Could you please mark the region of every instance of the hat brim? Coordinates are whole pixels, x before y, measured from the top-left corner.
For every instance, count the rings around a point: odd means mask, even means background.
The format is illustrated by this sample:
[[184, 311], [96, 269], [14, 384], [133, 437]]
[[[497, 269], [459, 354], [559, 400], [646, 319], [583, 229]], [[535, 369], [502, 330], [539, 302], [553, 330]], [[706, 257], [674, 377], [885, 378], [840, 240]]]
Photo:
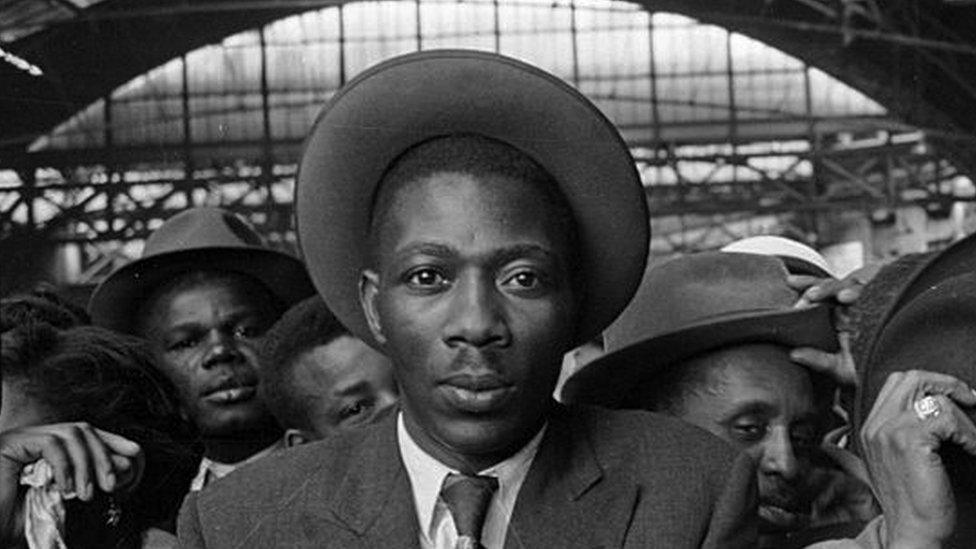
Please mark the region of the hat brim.
[[776, 257], [783, 261], [788, 271], [792, 275], [805, 275], [817, 277], [817, 278], [832, 279], [836, 278], [830, 273], [818, 265], [802, 259], [790, 256], [778, 255]]
[[237, 273], [249, 276], [260, 282], [287, 307], [315, 293], [301, 260], [285, 253], [263, 248], [228, 248], [200, 248], [164, 253], [136, 260], [116, 270], [95, 290], [89, 303], [89, 311], [94, 324], [125, 333], [134, 333], [138, 328], [137, 315], [140, 308], [160, 285], [183, 273], [198, 270], [208, 270]]
[[296, 222], [300, 245], [314, 284], [339, 319], [356, 335], [375, 345], [359, 301], [358, 288], [362, 271], [368, 266], [368, 225], [375, 191], [387, 167], [409, 147], [435, 137], [460, 133], [484, 135], [511, 145], [535, 160], [553, 176], [575, 214], [581, 247], [581, 270], [589, 299], [583, 299], [577, 343], [596, 336], [618, 316], [636, 291], [646, 264], [650, 227], [645, 195], [631, 155], [612, 124], [575, 89], [552, 75], [513, 59], [483, 52], [456, 50], [433, 50], [394, 58], [365, 71], [343, 88], [322, 111], [308, 137], [297, 175]]
[[585, 366], [567, 380], [562, 392], [562, 399], [566, 402], [597, 405], [613, 408], [638, 408], [642, 406], [641, 396], [634, 391], [641, 383], [660, 375], [662, 371], [680, 361], [688, 359], [705, 352], [735, 344], [762, 343], [773, 343], [791, 347], [812, 347], [831, 352], [837, 351], [839, 347], [829, 308], [824, 305], [800, 309], [735, 315], [718, 321], [704, 322], [650, 338], [606, 355]]

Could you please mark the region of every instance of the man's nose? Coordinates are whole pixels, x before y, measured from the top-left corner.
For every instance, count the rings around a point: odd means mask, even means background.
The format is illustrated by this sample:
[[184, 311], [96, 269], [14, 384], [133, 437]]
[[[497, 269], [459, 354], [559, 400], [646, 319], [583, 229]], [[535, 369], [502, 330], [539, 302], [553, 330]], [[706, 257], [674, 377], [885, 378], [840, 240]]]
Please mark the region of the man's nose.
[[799, 472], [799, 467], [787, 428], [773, 428], [768, 436], [763, 449], [763, 453], [759, 467], [763, 473], [780, 476], [785, 480], [794, 480]]
[[503, 299], [492, 282], [479, 273], [470, 273], [457, 279], [452, 292], [445, 332], [445, 340], [450, 347], [465, 344], [476, 347], [491, 345], [504, 345], [508, 343], [510, 336], [501, 300]]
[[208, 344], [207, 353], [202, 364], [205, 369], [209, 369], [221, 364], [239, 362], [243, 357], [238, 346], [238, 341], [234, 338], [232, 334], [228, 334], [221, 330], [213, 330], [208, 336]]

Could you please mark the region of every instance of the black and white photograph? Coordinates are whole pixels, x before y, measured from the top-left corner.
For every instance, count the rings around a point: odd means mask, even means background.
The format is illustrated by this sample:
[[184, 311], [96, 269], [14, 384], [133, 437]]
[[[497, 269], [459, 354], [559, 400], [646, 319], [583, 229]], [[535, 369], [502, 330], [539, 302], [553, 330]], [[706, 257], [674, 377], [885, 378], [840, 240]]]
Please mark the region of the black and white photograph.
[[976, 0], [0, 0], [0, 549], [976, 549]]

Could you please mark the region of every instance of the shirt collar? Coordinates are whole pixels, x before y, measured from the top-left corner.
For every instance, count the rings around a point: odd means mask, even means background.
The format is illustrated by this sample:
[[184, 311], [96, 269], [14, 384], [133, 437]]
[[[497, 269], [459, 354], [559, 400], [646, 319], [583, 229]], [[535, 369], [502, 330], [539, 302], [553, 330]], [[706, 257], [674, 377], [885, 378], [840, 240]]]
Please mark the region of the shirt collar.
[[239, 462], [228, 464], [215, 461], [205, 457], [202, 458], [197, 474], [192, 481], [190, 491], [197, 491], [201, 490], [210, 483], [227, 475], [236, 469], [246, 464], [251, 463], [269, 455], [281, 449], [285, 448], [285, 442], [283, 437], [278, 439], [275, 443]]
[[[444, 479], [449, 473], [459, 472], [445, 465], [420, 448], [406, 429], [402, 412], [399, 412], [397, 422], [397, 431], [398, 443], [402, 459], [410, 480], [419, 523], [425, 533], [429, 533], [432, 526], [434, 511]], [[537, 452], [546, 428], [545, 424], [534, 437], [514, 455], [478, 473], [480, 475], [497, 477], [499, 484], [499, 491], [502, 497], [514, 495], [520, 487]]]

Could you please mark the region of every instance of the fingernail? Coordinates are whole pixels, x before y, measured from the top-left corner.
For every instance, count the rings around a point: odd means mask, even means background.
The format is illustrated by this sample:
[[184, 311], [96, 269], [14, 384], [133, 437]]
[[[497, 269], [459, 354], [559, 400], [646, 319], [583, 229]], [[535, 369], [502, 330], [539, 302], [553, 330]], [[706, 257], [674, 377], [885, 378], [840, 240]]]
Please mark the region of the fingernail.
[[108, 490], [113, 490], [116, 485], [116, 477], [114, 473], [110, 471], [106, 475], [106, 481]]
[[94, 494], [94, 490], [93, 486], [90, 482], [86, 482], [82, 489], [83, 495], [82, 499], [87, 501], [92, 499]]

